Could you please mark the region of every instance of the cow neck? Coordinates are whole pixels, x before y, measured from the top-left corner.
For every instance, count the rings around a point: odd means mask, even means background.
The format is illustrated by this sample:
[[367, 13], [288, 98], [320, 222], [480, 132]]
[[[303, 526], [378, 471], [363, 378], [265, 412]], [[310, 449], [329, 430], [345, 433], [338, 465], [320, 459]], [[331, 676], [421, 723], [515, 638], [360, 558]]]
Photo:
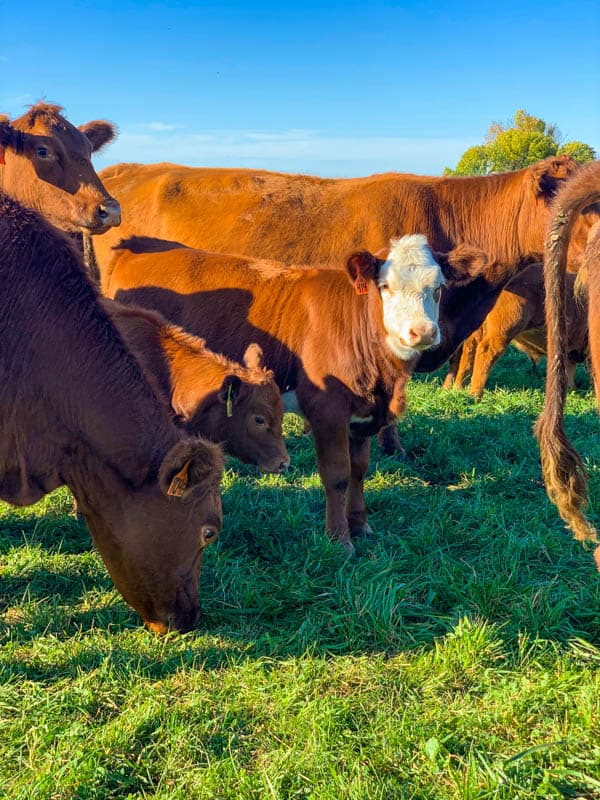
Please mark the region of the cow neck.
[[[345, 293], [348, 297], [348, 305], [352, 312], [350, 316], [351, 345], [349, 362], [351, 366], [348, 376], [348, 386], [360, 396], [380, 391], [388, 398], [393, 396], [396, 384], [400, 376], [411, 373], [414, 360], [407, 362], [399, 358], [386, 344], [387, 332], [383, 323], [382, 301], [378, 288], [371, 282], [367, 295], [357, 295], [344, 274]], [[341, 352], [348, 347], [347, 332], [349, 328], [345, 325], [337, 329], [337, 346]], [[333, 276], [335, 272], [327, 271]], [[340, 272], [338, 280], [343, 277]]]
[[85, 275], [80, 261], [71, 244], [61, 232], [41, 220], [39, 216], [4, 195], [0, 200], [0, 216], [9, 221], [8, 243], [0, 241], [0, 248], [8, 255], [2, 260], [4, 313], [0, 319], [15, 344], [7, 359], [12, 398], [23, 431], [39, 429], [39, 421], [28, 419], [31, 389], [42, 399], [35, 405], [48, 408], [48, 420], [59, 420], [62, 441], [69, 437], [68, 452], [79, 452], [83, 446], [99, 470], [107, 462], [131, 485], [139, 485], [151, 474], [155, 474], [164, 453], [180, 437], [148, 382], [139, 364], [126, 347], [117, 330], [99, 303], [96, 291]]

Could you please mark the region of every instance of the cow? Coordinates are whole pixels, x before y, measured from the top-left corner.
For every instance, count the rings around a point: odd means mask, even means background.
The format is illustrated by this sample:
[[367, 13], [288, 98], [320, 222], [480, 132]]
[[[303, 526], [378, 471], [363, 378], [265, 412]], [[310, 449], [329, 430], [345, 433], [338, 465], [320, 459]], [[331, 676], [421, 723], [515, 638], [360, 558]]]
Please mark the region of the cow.
[[405, 403], [405, 387], [420, 353], [439, 344], [440, 332], [437, 320], [442, 285], [475, 279], [486, 263], [482, 252], [463, 245], [449, 254], [432, 253], [421, 234], [393, 240], [387, 259], [378, 258], [364, 250], [349, 257], [346, 270], [284, 266], [276, 263], [173, 246], [142, 246], [138, 239], [116, 250], [113, 260], [102, 274], [102, 289], [107, 296], [155, 310], [185, 330], [205, 338], [208, 346], [238, 361], [250, 341], [258, 342], [283, 394], [287, 410], [299, 412], [309, 421], [314, 436], [318, 465], [326, 496], [326, 526], [331, 537], [350, 553], [354, 550], [351, 537], [370, 533], [362, 488], [369, 461], [369, 437], [402, 413]]
[[[120, 164], [101, 171], [102, 179], [124, 207], [123, 235], [144, 235], [172, 240], [191, 247], [300, 264], [345, 266], [342, 255], [362, 247], [374, 253], [395, 237], [415, 233], [425, 234], [434, 251], [448, 251], [465, 241], [487, 253], [489, 265], [476, 280], [465, 286], [450, 286], [443, 290], [440, 308], [441, 345], [422, 353], [415, 370], [426, 373], [440, 368], [468, 336], [480, 326], [509, 278], [525, 264], [542, 259], [544, 230], [548, 217], [548, 204], [557, 190], [578, 168], [571, 156], [551, 157], [516, 172], [474, 177], [433, 177], [391, 173], [351, 179], [332, 179], [267, 172], [262, 170], [191, 168], [170, 164]], [[114, 231], [94, 242], [100, 268], [106, 266], [121, 237]], [[571, 243], [571, 259], [579, 260], [590, 223], [582, 217]], [[382, 432], [382, 444], [386, 452], [401, 451], [395, 427]]]
[[[535, 365], [547, 352], [546, 340], [543, 265], [536, 262], [518, 273], [500, 294], [496, 303], [487, 316], [482, 326], [465, 341], [461, 349], [452, 357], [448, 374], [444, 382], [444, 388], [463, 388], [471, 375], [469, 392], [476, 400], [481, 398], [491, 370], [510, 343], [528, 355]], [[568, 388], [574, 388], [574, 375], [577, 364], [585, 361], [587, 357], [587, 306], [584, 293], [575, 293], [576, 274], [566, 273], [567, 354]], [[459, 353], [460, 357], [454, 377], [451, 364]]]
[[[549, 158], [518, 171], [487, 176], [459, 177], [432, 177], [393, 173], [348, 179], [332, 179], [241, 169], [193, 168], [167, 164], [120, 164], [101, 171], [102, 180], [123, 205], [123, 235], [114, 230], [94, 243], [100, 268], [106, 267], [119, 240], [129, 235], [149, 236], [207, 250], [276, 260], [288, 264], [345, 266], [342, 255], [361, 248], [375, 252], [402, 234], [423, 233], [434, 250], [448, 251], [465, 241], [486, 253], [489, 264], [480, 277], [469, 285], [445, 289], [440, 310], [442, 345], [423, 354], [416, 369], [428, 372], [441, 366], [461, 342], [482, 323], [506, 281], [524, 264], [542, 260], [544, 231], [548, 216], [548, 204], [557, 190], [578, 169], [574, 159], [564, 155]], [[571, 259], [579, 261], [590, 223], [582, 220], [571, 244]]]
[[109, 194], [92, 166], [91, 156], [115, 137], [115, 129], [110, 123], [98, 120], [76, 127], [66, 120], [60, 106], [44, 103], [36, 103], [23, 115], [11, 122], [7, 117], [0, 117], [0, 189], [28, 207], [37, 210], [53, 224], [64, 231], [94, 235], [101, 234], [120, 223], [120, 207], [117, 201]]
[[[535, 425], [535, 434], [540, 447], [542, 468], [548, 496], [556, 505], [560, 515], [572, 531], [576, 540], [598, 542], [598, 534], [581, 510], [587, 499], [587, 480], [583, 463], [565, 433], [563, 420], [567, 383], [567, 334], [565, 276], [567, 249], [578, 213], [585, 207], [600, 200], [600, 160], [584, 166], [573, 180], [557, 195], [547, 236], [544, 269], [546, 301], [546, 324], [548, 332], [548, 353], [545, 402], [543, 410]], [[595, 224], [590, 232], [585, 250], [582, 268], [586, 277], [588, 301], [588, 327], [590, 358], [596, 398], [600, 397], [600, 224]], [[600, 546], [595, 551], [596, 563], [600, 571]]]
[[257, 344], [250, 344], [243, 356], [243, 366], [209, 350], [203, 340], [170, 323], [158, 313], [104, 298], [102, 304], [127, 345], [155, 382], [155, 390], [168, 402], [188, 433], [221, 443], [227, 453], [266, 472], [283, 472], [290, 463], [282, 433], [283, 403], [272, 373], [264, 368], [262, 352]]
[[198, 584], [204, 548], [218, 536], [223, 522], [219, 487], [224, 458], [220, 446], [188, 435], [175, 425], [170, 407], [154, 391], [143, 369], [124, 342], [102, 305], [70, 240], [36, 213], [0, 192], [0, 276], [3, 289], [0, 298], [0, 497], [10, 504], [29, 505], [63, 484], [70, 488], [87, 523], [94, 542], [118, 590], [151, 630], [161, 634], [171, 628], [184, 632], [196, 626], [199, 618]]

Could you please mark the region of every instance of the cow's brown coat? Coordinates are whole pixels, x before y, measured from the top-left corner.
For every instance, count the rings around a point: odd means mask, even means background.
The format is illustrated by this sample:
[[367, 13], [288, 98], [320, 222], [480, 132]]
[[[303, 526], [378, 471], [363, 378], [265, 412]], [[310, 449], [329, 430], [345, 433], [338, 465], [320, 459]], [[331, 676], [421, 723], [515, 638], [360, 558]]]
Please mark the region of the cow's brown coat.
[[[464, 387], [469, 376], [471, 376], [469, 393], [477, 399], [481, 397], [491, 370], [510, 343], [527, 354], [535, 364], [547, 353], [546, 339], [543, 265], [536, 262], [518, 273], [503, 291], [481, 327], [466, 340], [462, 348], [450, 360], [449, 371], [443, 386], [448, 389], [452, 384], [459, 389]], [[587, 305], [584, 293], [576, 295], [574, 288], [577, 275], [567, 272], [566, 312], [567, 316], [567, 368], [569, 389], [574, 386], [574, 375], [577, 364], [583, 362], [587, 356]], [[455, 358], [458, 364], [453, 364]]]
[[[567, 383], [566, 361], [567, 345], [567, 329], [565, 293], [565, 274], [568, 242], [576, 219], [581, 209], [600, 199], [600, 160], [583, 167], [575, 178], [557, 196], [547, 238], [545, 261], [546, 321], [548, 333], [548, 357], [545, 406], [534, 428], [540, 445], [542, 465], [548, 495], [557, 506], [559, 512], [578, 540], [598, 541], [597, 533], [581, 510], [587, 498], [587, 481], [583, 463], [565, 433], [563, 420]], [[587, 275], [589, 348], [595, 387], [596, 399], [600, 397], [600, 235], [600, 226], [595, 225], [590, 234], [584, 257], [583, 268]], [[596, 548], [596, 562], [600, 570], [600, 548]]]
[[[193, 168], [167, 164], [122, 164], [102, 170], [102, 180], [123, 205], [123, 235], [147, 235], [213, 251], [274, 259], [287, 264], [328, 264], [343, 267], [346, 253], [363, 248], [374, 252], [388, 245], [391, 238], [410, 233], [424, 233], [434, 251], [448, 251], [465, 241], [486, 253], [489, 265], [480, 278], [468, 285], [444, 290], [440, 311], [442, 346], [424, 353], [416, 367], [420, 372], [439, 368], [470, 333], [477, 329], [493, 305], [504, 283], [525, 263], [541, 260], [549, 203], [558, 187], [578, 168], [572, 158], [563, 156], [549, 158], [520, 171], [488, 176], [443, 178], [392, 173], [352, 179], [327, 179], [254, 170]], [[106, 267], [121, 236], [116, 230], [94, 242], [100, 267]], [[589, 225], [582, 219], [582, 232], [574, 231], [570, 255], [575, 261], [581, 256]]]
[[[414, 367], [414, 360], [402, 361], [387, 346], [382, 310], [382, 300], [376, 281], [383, 260], [361, 251], [348, 260], [348, 275], [340, 270], [321, 268], [291, 268], [262, 261], [178, 247], [169, 250], [166, 243], [145, 243], [135, 239], [119, 249], [102, 276], [103, 291], [110, 297], [154, 309], [183, 328], [206, 339], [207, 345], [238, 361], [249, 341], [258, 342], [282, 392], [294, 391], [300, 411], [310, 423], [314, 437], [319, 468], [327, 499], [327, 529], [346, 549], [352, 549], [350, 535], [368, 531], [363, 493], [364, 476], [369, 462], [369, 437], [402, 412], [405, 403], [404, 387]], [[437, 260], [459, 280], [481, 269], [484, 262], [479, 251], [460, 248], [450, 260], [436, 253]], [[359, 274], [366, 280], [367, 294], [357, 295], [352, 283]], [[353, 417], [364, 420], [350, 423]]]
[[280, 472], [290, 464], [282, 433], [283, 403], [272, 373], [263, 368], [261, 349], [251, 343], [245, 352], [243, 366], [209, 350], [203, 340], [170, 323], [158, 313], [130, 305], [126, 306], [105, 298], [102, 302], [126, 343], [156, 382], [157, 391], [169, 402], [188, 432], [222, 444], [226, 452], [267, 472]]
[[94, 121], [76, 128], [61, 115], [61, 107], [39, 102], [25, 114], [11, 122], [5, 117], [0, 117], [0, 189], [28, 207], [37, 210], [53, 224], [68, 232], [84, 231], [91, 234], [100, 234], [120, 223], [120, 207], [106, 189], [92, 166], [91, 155], [113, 139], [115, 135], [114, 127], [106, 121]]
[[[173, 424], [171, 411], [156, 394], [98, 300], [97, 293], [85, 275], [81, 262], [67, 238], [36, 214], [0, 192], [0, 490], [3, 500], [19, 505], [31, 504], [63, 483], [70, 487], [86, 520], [95, 543], [119, 591], [153, 631], [164, 631], [170, 626], [184, 631], [194, 626], [199, 618], [198, 584], [203, 548], [220, 533], [221, 519], [219, 484], [223, 461], [219, 446], [187, 436]], [[166, 497], [168, 488], [182, 468], [188, 473], [181, 499]]]

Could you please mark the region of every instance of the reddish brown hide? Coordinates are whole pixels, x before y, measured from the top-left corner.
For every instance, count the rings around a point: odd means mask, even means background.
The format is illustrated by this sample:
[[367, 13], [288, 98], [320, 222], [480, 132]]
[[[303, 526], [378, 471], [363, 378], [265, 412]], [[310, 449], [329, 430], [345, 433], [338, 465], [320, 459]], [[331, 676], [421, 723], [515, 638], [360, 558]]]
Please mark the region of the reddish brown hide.
[[[450, 358], [449, 371], [444, 382], [444, 388], [463, 388], [471, 375], [469, 392], [475, 399], [480, 399], [493, 366], [511, 343], [528, 355], [535, 365], [547, 353], [547, 336], [545, 324], [544, 282], [543, 264], [536, 263], [527, 267], [515, 276], [503, 291], [481, 327], [465, 341], [462, 348]], [[587, 304], [585, 293], [575, 294], [576, 274], [566, 273], [567, 355], [568, 388], [573, 388], [576, 365], [587, 359]]]
[[38, 102], [25, 114], [11, 122], [5, 117], [0, 118], [0, 165], [0, 189], [28, 207], [39, 211], [53, 224], [65, 231], [100, 234], [120, 224], [121, 216], [120, 206], [108, 192], [93, 168], [91, 155], [113, 139], [115, 135], [114, 127], [106, 121], [93, 121], [77, 128], [65, 119], [59, 106]]
[[[441, 344], [421, 355], [415, 370], [428, 372], [440, 368], [467, 337], [481, 325], [508, 279], [527, 263], [541, 260], [549, 203], [560, 185], [578, 169], [574, 160], [567, 156], [552, 157], [519, 171], [489, 176], [461, 177], [435, 177], [393, 173], [348, 179], [332, 179], [240, 169], [189, 168], [170, 164], [120, 164], [102, 171], [102, 179], [124, 206], [123, 234], [153, 236], [212, 251], [237, 253], [259, 258], [271, 258], [282, 262], [344, 267], [346, 254], [361, 247], [375, 252], [388, 245], [391, 238], [412, 233], [425, 233], [432, 249], [446, 252], [465, 241], [487, 253], [488, 265], [479, 278], [466, 286], [451, 286], [443, 291], [440, 309]], [[121, 236], [113, 233], [95, 242], [99, 265], [106, 267]], [[572, 258], [580, 258], [590, 225], [582, 218], [572, 236]], [[401, 450], [395, 427], [382, 431], [381, 442], [387, 453]]]
[[[3, 289], [0, 300], [0, 497], [10, 503], [27, 506], [62, 484], [69, 485], [116, 587], [152, 630], [160, 632], [173, 628], [183, 631], [194, 627], [199, 619], [198, 583], [204, 547], [220, 533], [222, 515], [219, 485], [224, 458], [218, 445], [188, 437], [172, 423], [170, 410], [153, 390], [137, 360], [132, 355], [100, 303], [69, 240], [35, 213], [0, 193], [0, 276]], [[178, 496], [167, 496], [175, 488]]]
[[[402, 360], [388, 347], [389, 331], [384, 326], [382, 297], [377, 283], [382, 260], [362, 251], [349, 258], [347, 273], [327, 268], [290, 268], [268, 262], [178, 247], [166, 249], [167, 245], [138, 239], [119, 249], [101, 279], [106, 295], [155, 309], [186, 330], [206, 338], [207, 345], [239, 360], [250, 341], [258, 342], [291, 410], [299, 410], [311, 425], [327, 503], [327, 528], [331, 536], [352, 551], [351, 535], [369, 532], [362, 485], [369, 461], [369, 437], [404, 411], [404, 387], [414, 367], [414, 360]], [[480, 252], [462, 248], [456, 259], [435, 254], [445, 273], [457, 272], [465, 280], [465, 274], [483, 264]], [[367, 292], [358, 294], [355, 287], [359, 279], [366, 284]]]
[[[540, 447], [542, 466], [548, 495], [556, 505], [561, 516], [578, 540], [598, 542], [597, 533], [582, 511], [587, 499], [587, 480], [583, 463], [565, 433], [563, 420], [567, 383], [567, 328], [565, 274], [568, 244], [577, 215], [585, 206], [600, 200], [600, 162], [596, 161], [583, 167], [576, 177], [557, 196], [547, 238], [545, 260], [546, 322], [548, 333], [548, 358], [545, 406], [534, 428]], [[598, 377], [600, 373], [600, 226], [596, 225], [591, 231], [584, 255], [583, 269], [587, 277], [589, 345], [596, 396], [598, 401], [600, 389]], [[596, 563], [600, 569], [600, 549], [596, 548]]]
[[[420, 372], [439, 368], [467, 336], [480, 326], [506, 281], [524, 264], [541, 260], [549, 203], [559, 187], [578, 169], [575, 161], [567, 156], [552, 157], [519, 171], [489, 176], [461, 177], [435, 177], [390, 173], [362, 178], [332, 179], [240, 169], [189, 168], [170, 164], [119, 164], [100, 173], [108, 188], [123, 203], [123, 235], [152, 236], [211, 251], [274, 259], [287, 264], [345, 266], [345, 255], [361, 247], [375, 253], [395, 237], [411, 233], [425, 234], [433, 250], [446, 252], [466, 241], [488, 256], [488, 267], [469, 286], [454, 286], [444, 290], [440, 309], [441, 345], [421, 355], [417, 368]], [[106, 267], [121, 236], [116, 230], [94, 242], [100, 267]], [[572, 259], [580, 258], [590, 225], [583, 219], [572, 234]]]
[[290, 465], [282, 433], [283, 403], [272, 373], [264, 368], [261, 349], [252, 343], [244, 354], [244, 366], [208, 349], [203, 340], [170, 323], [158, 313], [104, 299], [103, 304], [128, 346], [155, 381], [157, 392], [162, 394], [184, 424], [188, 432], [222, 444], [227, 453], [247, 463], [256, 464], [263, 472], [281, 472]]

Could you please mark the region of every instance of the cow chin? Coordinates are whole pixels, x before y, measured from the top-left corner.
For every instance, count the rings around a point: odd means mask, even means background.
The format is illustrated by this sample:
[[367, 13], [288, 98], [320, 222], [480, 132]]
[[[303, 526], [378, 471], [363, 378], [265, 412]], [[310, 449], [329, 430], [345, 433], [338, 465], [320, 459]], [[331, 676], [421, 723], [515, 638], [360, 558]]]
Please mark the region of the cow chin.
[[195, 629], [198, 625], [201, 615], [201, 611], [197, 595], [197, 582], [190, 579], [185, 586], [178, 590], [174, 608], [166, 616], [165, 620], [143, 618], [146, 627], [160, 636], [174, 630], [180, 633], [186, 633]]

